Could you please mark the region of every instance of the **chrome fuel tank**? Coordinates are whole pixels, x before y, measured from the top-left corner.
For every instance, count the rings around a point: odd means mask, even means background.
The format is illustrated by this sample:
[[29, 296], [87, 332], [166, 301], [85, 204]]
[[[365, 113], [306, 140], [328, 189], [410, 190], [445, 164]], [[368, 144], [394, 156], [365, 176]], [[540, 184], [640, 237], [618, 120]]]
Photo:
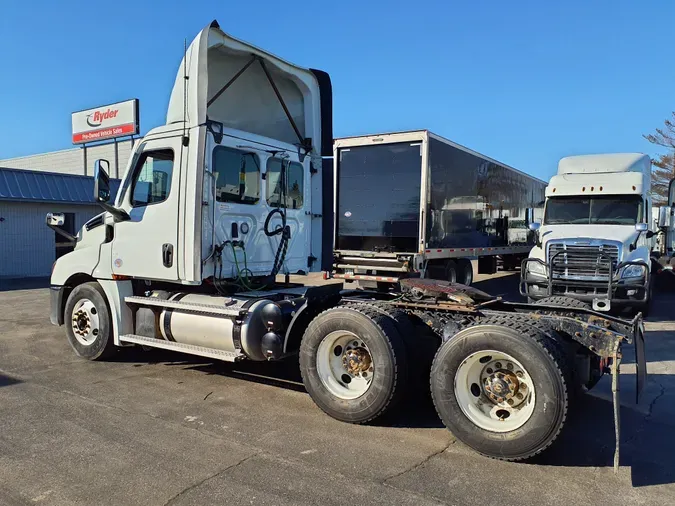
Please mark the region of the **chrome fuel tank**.
[[[181, 343], [228, 351], [240, 349], [249, 359], [262, 361], [266, 359], [261, 347], [262, 338], [267, 332], [267, 326], [261, 314], [265, 307], [275, 302], [264, 299], [259, 299], [215, 296], [201, 294], [179, 293], [171, 294], [156, 292], [153, 296], [182, 304], [180, 308], [166, 308], [159, 313], [157, 325], [163, 339]], [[206, 314], [194, 309], [208, 306], [228, 309], [228, 314]]]

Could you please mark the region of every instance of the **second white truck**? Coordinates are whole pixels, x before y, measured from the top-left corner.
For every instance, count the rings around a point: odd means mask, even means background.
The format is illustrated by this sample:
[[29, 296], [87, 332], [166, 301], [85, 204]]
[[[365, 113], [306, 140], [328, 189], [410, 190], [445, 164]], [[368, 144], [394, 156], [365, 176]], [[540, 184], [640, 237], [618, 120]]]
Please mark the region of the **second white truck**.
[[537, 231], [536, 242], [521, 270], [521, 293], [532, 300], [561, 295], [592, 303], [595, 310], [608, 311], [612, 308], [632, 307], [646, 314], [650, 306], [653, 290], [651, 258], [655, 232], [652, 218], [651, 175], [651, 162], [649, 156], [639, 153], [615, 153], [565, 157], [559, 161], [558, 174], [552, 177], [546, 189], [546, 201], [543, 222], [533, 224], [532, 229]]

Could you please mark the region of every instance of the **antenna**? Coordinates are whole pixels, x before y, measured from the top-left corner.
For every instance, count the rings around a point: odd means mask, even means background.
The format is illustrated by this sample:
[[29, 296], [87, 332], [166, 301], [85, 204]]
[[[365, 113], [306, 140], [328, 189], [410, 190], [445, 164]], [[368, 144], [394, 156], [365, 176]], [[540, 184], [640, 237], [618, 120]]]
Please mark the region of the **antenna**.
[[183, 146], [187, 146], [189, 141], [186, 130], [187, 120], [187, 85], [189, 77], [187, 71], [187, 40], [185, 37], [184, 42], [184, 57], [183, 61], [184, 73], [184, 100], [183, 133], [183, 138], [182, 140]]

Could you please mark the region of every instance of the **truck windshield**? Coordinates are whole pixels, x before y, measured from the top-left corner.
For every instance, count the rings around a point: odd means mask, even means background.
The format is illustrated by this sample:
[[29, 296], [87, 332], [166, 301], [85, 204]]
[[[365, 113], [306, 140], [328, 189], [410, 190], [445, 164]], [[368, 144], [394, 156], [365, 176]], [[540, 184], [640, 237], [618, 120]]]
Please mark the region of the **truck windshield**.
[[633, 225], [642, 219], [642, 212], [643, 202], [641, 197], [637, 195], [615, 195], [611, 196], [578, 197], [580, 196], [550, 197], [546, 204], [544, 224], [596, 224], [619, 225]]

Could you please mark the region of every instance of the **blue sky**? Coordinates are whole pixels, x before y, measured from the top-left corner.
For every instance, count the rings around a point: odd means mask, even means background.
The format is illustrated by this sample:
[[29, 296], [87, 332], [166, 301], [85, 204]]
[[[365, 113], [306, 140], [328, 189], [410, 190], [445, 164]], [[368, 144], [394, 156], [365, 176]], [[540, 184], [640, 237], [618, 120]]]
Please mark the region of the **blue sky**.
[[133, 97], [140, 98], [142, 132], [165, 121], [166, 104], [182, 53], [184, 37], [190, 40], [214, 18], [225, 31], [300, 65], [325, 70], [332, 76], [334, 95], [334, 135], [339, 136], [425, 128], [539, 177], [548, 178], [555, 170], [558, 158], [566, 155], [596, 152], [639, 151], [654, 155], [657, 151], [641, 137], [655, 130], [675, 107], [675, 65], [672, 60], [672, 28], [675, 17], [675, 2], [652, 0], [570, 0], [566, 2], [440, 1], [415, 2], [346, 0], [340, 2], [274, 1], [130, 1], [100, 2], [35, 0], [31, 2], [4, 0], [0, 20], [0, 45], [3, 49], [0, 85], [0, 159], [70, 147], [70, 112]]

